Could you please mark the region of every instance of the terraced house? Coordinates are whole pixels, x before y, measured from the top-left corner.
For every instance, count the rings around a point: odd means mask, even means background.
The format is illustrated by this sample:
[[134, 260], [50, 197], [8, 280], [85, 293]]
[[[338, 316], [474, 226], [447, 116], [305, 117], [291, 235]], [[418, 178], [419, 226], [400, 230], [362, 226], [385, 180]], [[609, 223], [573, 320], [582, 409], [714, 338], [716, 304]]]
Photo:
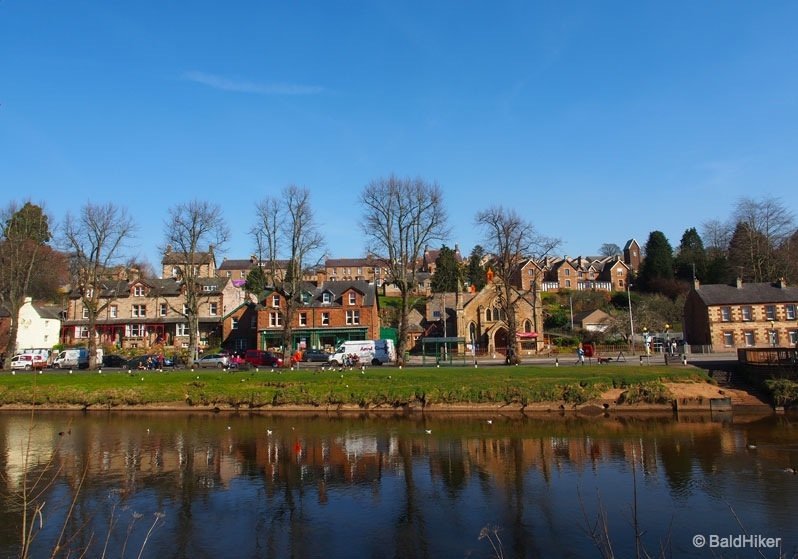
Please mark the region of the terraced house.
[[[131, 280], [104, 281], [100, 285], [99, 303], [100, 314], [96, 321], [94, 332], [90, 332], [89, 312], [77, 290], [70, 293], [66, 311], [66, 320], [62, 323], [61, 342], [67, 345], [85, 344], [90, 335], [95, 335], [100, 344], [122, 348], [145, 348], [161, 344], [178, 349], [188, 347], [188, 324], [185, 316], [184, 287], [177, 279], [136, 278]], [[228, 278], [202, 277], [195, 280], [200, 284], [203, 298], [200, 308], [199, 327], [200, 347], [214, 346], [221, 342], [221, 319], [225, 311], [225, 300], [229, 304], [239, 299], [240, 295]]]
[[685, 302], [684, 313], [685, 340], [691, 345], [708, 346], [714, 351], [729, 351], [742, 347], [794, 347], [798, 340], [798, 287], [789, 287], [783, 279], [774, 283], [745, 283], [739, 278], [734, 285], [714, 284], [702, 285], [696, 280]]
[[[380, 338], [380, 325], [378, 301], [375, 284], [362, 280], [329, 281], [315, 285], [307, 282], [300, 293], [301, 303], [292, 320], [292, 349], [299, 347], [332, 349], [342, 341]], [[286, 304], [284, 297], [275, 291], [265, 293], [258, 311], [258, 349], [277, 348], [282, 347]]]

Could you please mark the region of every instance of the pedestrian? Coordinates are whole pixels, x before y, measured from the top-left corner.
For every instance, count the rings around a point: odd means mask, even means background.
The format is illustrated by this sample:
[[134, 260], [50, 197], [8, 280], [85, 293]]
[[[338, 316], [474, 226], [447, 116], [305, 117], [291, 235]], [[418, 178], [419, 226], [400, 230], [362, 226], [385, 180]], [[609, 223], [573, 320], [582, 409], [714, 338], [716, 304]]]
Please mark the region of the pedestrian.
[[584, 365], [584, 360], [585, 352], [583, 346], [584, 345], [580, 342], [577, 349], [577, 364], [580, 365]]

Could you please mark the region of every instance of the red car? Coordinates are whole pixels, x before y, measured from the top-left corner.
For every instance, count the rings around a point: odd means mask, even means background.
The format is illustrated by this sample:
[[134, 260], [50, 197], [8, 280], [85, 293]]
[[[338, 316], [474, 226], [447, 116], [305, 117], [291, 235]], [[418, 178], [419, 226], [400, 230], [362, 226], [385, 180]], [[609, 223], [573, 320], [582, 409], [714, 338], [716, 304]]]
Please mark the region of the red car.
[[272, 353], [272, 352], [260, 350], [247, 350], [244, 356], [244, 361], [253, 366], [264, 366], [281, 367], [283, 364], [283, 359]]

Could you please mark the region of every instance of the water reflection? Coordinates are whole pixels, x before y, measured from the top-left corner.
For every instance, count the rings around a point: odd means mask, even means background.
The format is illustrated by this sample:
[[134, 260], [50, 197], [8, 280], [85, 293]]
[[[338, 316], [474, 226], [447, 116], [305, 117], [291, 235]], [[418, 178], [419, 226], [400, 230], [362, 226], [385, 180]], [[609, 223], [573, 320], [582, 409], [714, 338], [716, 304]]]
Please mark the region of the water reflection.
[[3, 556], [17, 556], [27, 473], [27, 493], [36, 477], [43, 479], [43, 527], [33, 543], [33, 557], [49, 554], [64, 523], [70, 550], [89, 550], [88, 555], [137, 556], [143, 545], [144, 557], [491, 557], [494, 551], [478, 534], [487, 525], [499, 527], [504, 557], [599, 556], [584, 529], [605, 511], [616, 557], [634, 556], [633, 506], [636, 497], [646, 547], [654, 554], [668, 540], [674, 556], [710, 557], [710, 550], [693, 548], [692, 536], [697, 533], [742, 534], [736, 514], [750, 533], [783, 538], [785, 553], [792, 553], [798, 543], [792, 523], [798, 508], [798, 477], [784, 470], [798, 467], [796, 417], [630, 416], [479, 417], [455, 416], [123, 414], [0, 414], [0, 464], [3, 474], [0, 546]]

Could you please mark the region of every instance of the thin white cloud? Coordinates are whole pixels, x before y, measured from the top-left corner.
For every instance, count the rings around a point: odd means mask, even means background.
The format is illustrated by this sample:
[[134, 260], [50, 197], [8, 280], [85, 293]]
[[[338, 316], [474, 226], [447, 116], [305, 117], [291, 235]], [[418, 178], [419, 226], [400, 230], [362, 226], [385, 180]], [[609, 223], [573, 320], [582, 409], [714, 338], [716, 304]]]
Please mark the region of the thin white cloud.
[[284, 83], [262, 84], [241, 80], [230, 79], [225, 77], [197, 71], [190, 71], [183, 75], [184, 79], [216, 89], [226, 91], [257, 94], [264, 95], [315, 95], [323, 92], [325, 88], [318, 86], [310, 86]]

